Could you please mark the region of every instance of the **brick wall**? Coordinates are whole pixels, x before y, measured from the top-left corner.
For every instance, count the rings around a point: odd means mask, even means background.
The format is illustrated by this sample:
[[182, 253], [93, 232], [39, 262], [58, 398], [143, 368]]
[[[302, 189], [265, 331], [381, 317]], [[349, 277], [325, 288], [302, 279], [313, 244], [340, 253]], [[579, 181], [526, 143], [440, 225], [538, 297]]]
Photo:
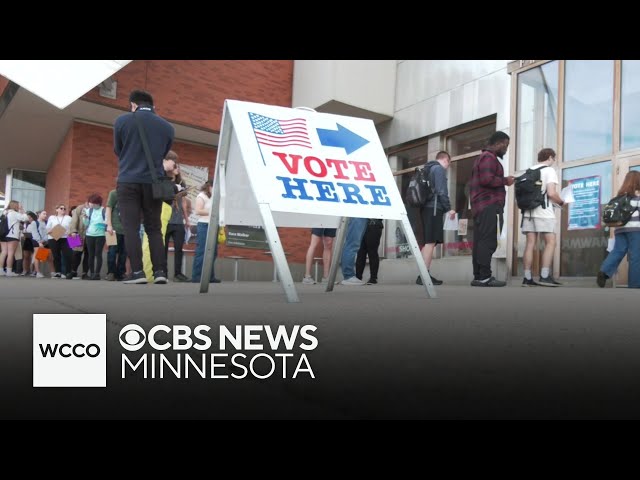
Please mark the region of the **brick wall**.
[[67, 133], [63, 142], [47, 172], [46, 185], [45, 208], [49, 215], [55, 214], [55, 206], [60, 203], [64, 203], [69, 209], [69, 196], [71, 180], [71, 174], [72, 154], [74, 135], [74, 127], [72, 125]]
[[133, 88], [143, 88], [153, 95], [158, 114], [170, 121], [218, 132], [220, 128], [222, 110], [225, 99], [234, 99], [290, 107], [292, 99], [293, 60], [207, 60], [203, 61], [179, 60], [135, 60], [116, 73], [113, 78], [118, 82], [117, 98], [113, 100], [99, 96], [99, 89], [95, 88], [82, 97], [85, 100], [117, 107], [125, 110], [129, 109], [128, 96]]

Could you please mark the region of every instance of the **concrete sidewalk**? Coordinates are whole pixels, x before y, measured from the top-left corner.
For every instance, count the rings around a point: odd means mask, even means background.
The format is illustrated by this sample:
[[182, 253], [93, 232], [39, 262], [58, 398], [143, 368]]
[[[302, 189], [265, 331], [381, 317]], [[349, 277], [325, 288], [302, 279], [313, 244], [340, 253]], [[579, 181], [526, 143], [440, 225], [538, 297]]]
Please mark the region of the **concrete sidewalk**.
[[[429, 300], [423, 287], [411, 285], [336, 286], [334, 292], [326, 293], [323, 286], [296, 284], [301, 303], [288, 304], [279, 282], [225, 282], [211, 285], [208, 294], [198, 294], [199, 284], [127, 285], [116, 282], [99, 282], [22, 278], [0, 278], [2, 313], [0, 324], [0, 374], [5, 392], [1, 418], [640, 418], [640, 353], [639, 291], [631, 289], [591, 288], [521, 288], [519, 284], [497, 289], [446, 285], [435, 287], [438, 297]], [[117, 338], [122, 327], [133, 322], [147, 329], [156, 324], [218, 325], [315, 325], [319, 346], [307, 355], [316, 377], [252, 379], [123, 381], [120, 377], [122, 347]], [[108, 383], [107, 389], [32, 388], [32, 313], [107, 313]]]

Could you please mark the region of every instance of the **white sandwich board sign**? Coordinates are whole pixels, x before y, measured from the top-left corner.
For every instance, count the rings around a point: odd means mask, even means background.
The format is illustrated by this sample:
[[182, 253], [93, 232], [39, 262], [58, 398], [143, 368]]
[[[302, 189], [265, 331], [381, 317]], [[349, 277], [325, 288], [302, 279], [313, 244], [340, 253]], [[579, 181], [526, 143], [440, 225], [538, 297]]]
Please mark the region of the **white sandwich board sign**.
[[[400, 220], [410, 243], [429, 296], [434, 297], [435, 293], [407, 217], [406, 211], [373, 122], [367, 119], [320, 113], [311, 110], [281, 107], [226, 99], [223, 115], [214, 181], [214, 194], [210, 224], [259, 225], [264, 227], [276, 267], [289, 302], [298, 301], [295, 289], [276, 227], [340, 228], [332, 268], [334, 273], [344, 237], [345, 218], [352, 217]], [[213, 250], [217, 237], [217, 229], [209, 229], [204, 267], [209, 271], [202, 273], [201, 292], [207, 292]], [[327, 290], [332, 290], [333, 274]]]

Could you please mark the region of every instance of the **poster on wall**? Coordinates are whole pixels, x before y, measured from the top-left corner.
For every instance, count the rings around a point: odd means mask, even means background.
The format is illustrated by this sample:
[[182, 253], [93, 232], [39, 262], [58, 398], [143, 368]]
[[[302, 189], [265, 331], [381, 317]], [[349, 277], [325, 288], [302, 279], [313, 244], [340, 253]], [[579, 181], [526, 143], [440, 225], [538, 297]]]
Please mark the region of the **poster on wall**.
[[568, 211], [568, 230], [600, 229], [601, 223], [600, 208], [601, 186], [601, 177], [599, 175], [575, 179], [569, 182], [575, 201], [569, 204]]
[[208, 167], [203, 167], [187, 165], [180, 163], [180, 172], [188, 190], [187, 198], [191, 206], [191, 213], [189, 217], [192, 235], [195, 236], [196, 232], [196, 226], [198, 222], [198, 215], [194, 214], [196, 197], [199, 193], [202, 186], [208, 179]]

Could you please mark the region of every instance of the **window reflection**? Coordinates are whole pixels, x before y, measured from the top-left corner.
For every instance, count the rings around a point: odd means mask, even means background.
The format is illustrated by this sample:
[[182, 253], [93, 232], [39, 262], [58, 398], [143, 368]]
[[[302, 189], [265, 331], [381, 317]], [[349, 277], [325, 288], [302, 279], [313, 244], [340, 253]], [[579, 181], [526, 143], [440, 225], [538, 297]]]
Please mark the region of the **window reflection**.
[[527, 71], [518, 75], [518, 119], [517, 170], [524, 170], [537, 163], [537, 152], [543, 148], [550, 148], [557, 149], [558, 72], [558, 61], [553, 61], [536, 68]]
[[624, 60], [622, 64], [621, 108], [621, 149], [623, 150], [640, 147], [640, 61], [636, 60]]
[[613, 113], [613, 94], [614, 62], [610, 60], [571, 60], [566, 62], [565, 95], [564, 128], [564, 154], [563, 158], [564, 162], [605, 154], [612, 152]]

